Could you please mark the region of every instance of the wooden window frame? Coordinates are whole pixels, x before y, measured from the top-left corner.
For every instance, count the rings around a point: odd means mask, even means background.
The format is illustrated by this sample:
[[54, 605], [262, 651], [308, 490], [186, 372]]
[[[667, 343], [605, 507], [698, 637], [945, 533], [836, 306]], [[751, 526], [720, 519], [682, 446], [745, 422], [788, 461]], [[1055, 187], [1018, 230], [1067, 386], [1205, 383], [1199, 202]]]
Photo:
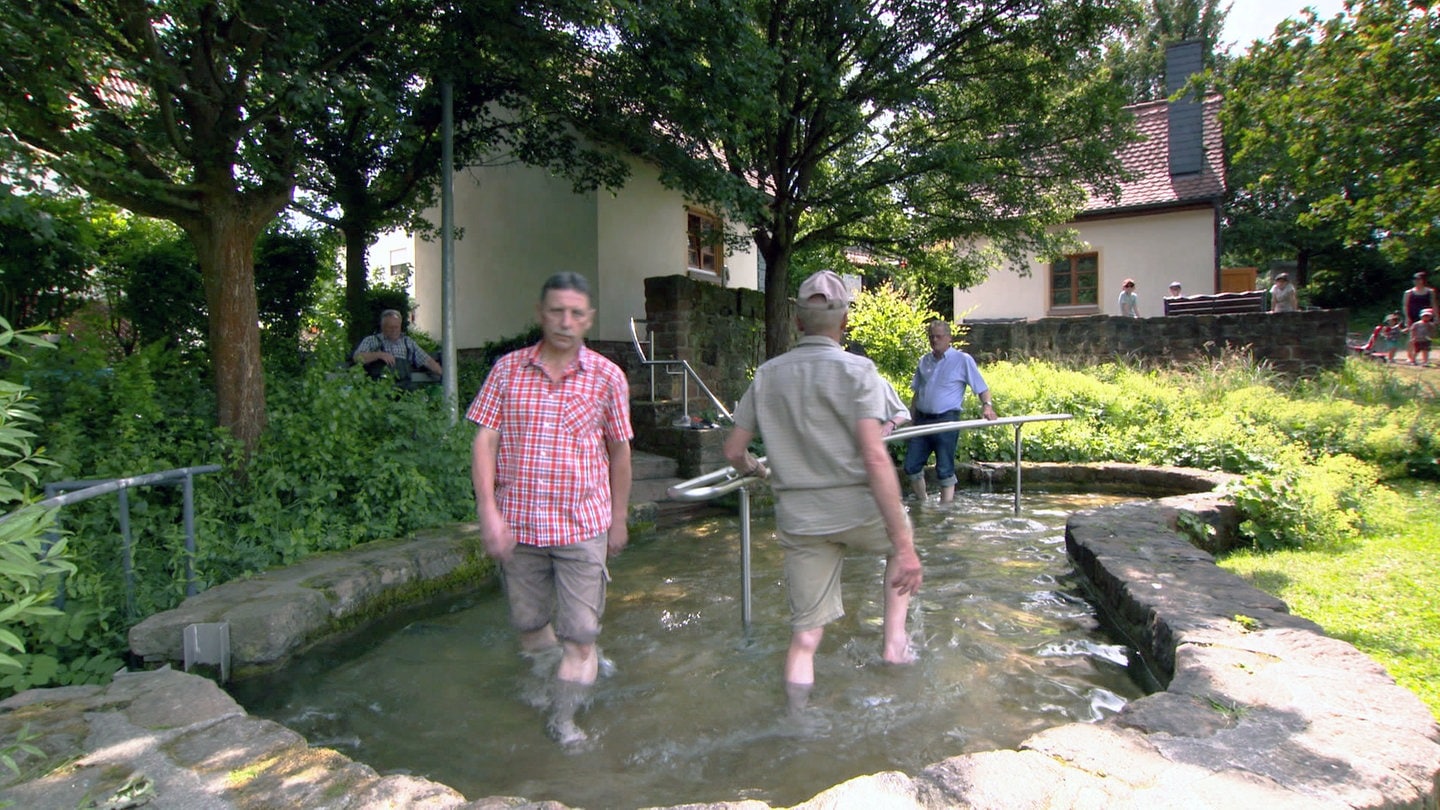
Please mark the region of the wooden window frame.
[[686, 207], [687, 270], [690, 277], [724, 284], [725, 267], [724, 224], [722, 219], [703, 210]]
[[[1049, 263], [1046, 282], [1047, 312], [1051, 315], [1082, 315], [1097, 314], [1101, 311], [1099, 281], [1099, 253], [1094, 251], [1065, 255]], [[1066, 294], [1064, 301], [1057, 301], [1057, 295], [1063, 291], [1057, 285], [1062, 275], [1069, 280], [1063, 290]], [[1091, 285], [1088, 289], [1082, 284], [1078, 283], [1082, 276], [1090, 276]], [[1086, 291], [1092, 292], [1095, 301], [1081, 301]], [[1083, 266], [1088, 259], [1092, 268], [1087, 271]]]

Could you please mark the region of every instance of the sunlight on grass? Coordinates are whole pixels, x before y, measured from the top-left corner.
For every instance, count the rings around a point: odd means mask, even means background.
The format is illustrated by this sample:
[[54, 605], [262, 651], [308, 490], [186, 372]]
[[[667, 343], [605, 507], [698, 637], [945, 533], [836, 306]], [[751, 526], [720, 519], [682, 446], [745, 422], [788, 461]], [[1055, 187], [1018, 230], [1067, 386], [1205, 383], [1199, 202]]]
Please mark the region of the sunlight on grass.
[[1395, 509], [1373, 510], [1384, 515], [1352, 544], [1338, 551], [1294, 550], [1265, 553], [1246, 551], [1227, 555], [1219, 564], [1288, 603], [1293, 612], [1321, 624], [1331, 636], [1351, 643], [1381, 663], [1400, 684], [1417, 694], [1440, 719], [1440, 599], [1440, 533], [1435, 526], [1440, 503], [1440, 486], [1406, 481], [1404, 490], [1397, 492]]

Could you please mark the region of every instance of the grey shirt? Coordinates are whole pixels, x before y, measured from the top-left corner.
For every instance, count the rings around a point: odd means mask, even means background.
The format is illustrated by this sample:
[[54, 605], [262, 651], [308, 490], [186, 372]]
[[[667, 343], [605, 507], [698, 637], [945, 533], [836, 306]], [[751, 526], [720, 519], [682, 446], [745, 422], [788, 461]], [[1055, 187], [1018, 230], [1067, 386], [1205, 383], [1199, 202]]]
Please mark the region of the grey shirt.
[[801, 535], [828, 534], [852, 528], [875, 519], [879, 515], [856, 438], [855, 422], [865, 418], [883, 421], [893, 415], [884, 393], [889, 386], [879, 375], [870, 359], [845, 352], [836, 341], [821, 336], [805, 336], [789, 351], [762, 364], [733, 414], [737, 426], [762, 437], [776, 500], [777, 526], [786, 533]]

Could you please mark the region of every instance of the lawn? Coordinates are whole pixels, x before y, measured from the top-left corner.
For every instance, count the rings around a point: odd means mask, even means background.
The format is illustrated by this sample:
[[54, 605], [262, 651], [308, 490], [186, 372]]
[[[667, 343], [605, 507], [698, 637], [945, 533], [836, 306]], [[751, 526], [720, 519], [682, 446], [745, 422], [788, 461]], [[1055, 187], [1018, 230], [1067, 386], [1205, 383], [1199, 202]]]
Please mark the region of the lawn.
[[1397, 502], [1395, 510], [1375, 510], [1385, 515], [1347, 547], [1332, 550], [1310, 549], [1263, 553], [1235, 552], [1222, 559], [1220, 564], [1288, 603], [1292, 611], [1322, 625], [1330, 636], [1349, 642], [1382, 664], [1400, 684], [1418, 695], [1440, 719], [1440, 582], [1440, 485], [1407, 481], [1392, 491]]

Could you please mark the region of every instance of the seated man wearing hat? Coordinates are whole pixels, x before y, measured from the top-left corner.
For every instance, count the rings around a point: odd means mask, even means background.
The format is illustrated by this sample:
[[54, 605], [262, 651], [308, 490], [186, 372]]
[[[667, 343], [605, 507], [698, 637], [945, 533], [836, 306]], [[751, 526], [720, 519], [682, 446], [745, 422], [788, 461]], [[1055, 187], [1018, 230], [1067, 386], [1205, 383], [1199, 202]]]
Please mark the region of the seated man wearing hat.
[[[760, 365], [734, 413], [735, 426], [723, 443], [726, 457], [741, 474], [768, 477], [775, 495], [777, 533], [785, 555], [785, 573], [791, 611], [792, 638], [783, 670], [791, 710], [803, 708], [814, 681], [814, 656], [827, 625], [844, 615], [839, 583], [843, 556], [847, 550], [886, 555], [882, 657], [888, 663], [907, 663], [913, 659], [906, 628], [908, 601], [921, 585], [922, 571], [895, 469], [882, 440], [882, 423], [892, 415], [884, 391], [889, 387], [870, 360], [842, 349], [850, 295], [842, 279], [827, 269], [804, 280], [796, 300], [797, 326], [803, 335], [791, 350]], [[750, 454], [748, 447], [757, 435], [764, 438], [769, 470]]]

